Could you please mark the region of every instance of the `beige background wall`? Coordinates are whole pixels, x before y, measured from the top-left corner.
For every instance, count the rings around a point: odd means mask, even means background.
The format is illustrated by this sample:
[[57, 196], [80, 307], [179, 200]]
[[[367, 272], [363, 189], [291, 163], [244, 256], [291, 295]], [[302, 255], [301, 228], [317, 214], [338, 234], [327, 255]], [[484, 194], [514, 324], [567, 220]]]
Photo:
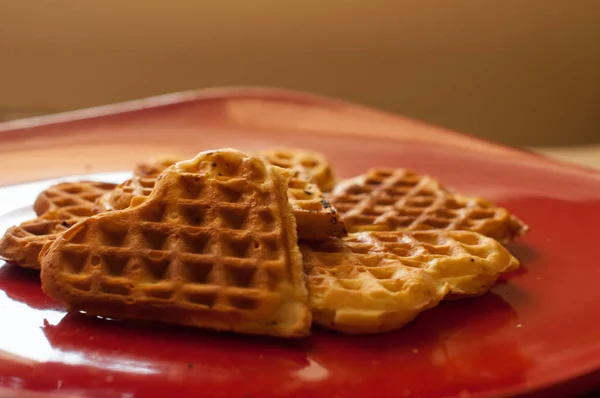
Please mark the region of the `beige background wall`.
[[600, 142], [600, 1], [596, 0], [396, 0], [233, 0], [211, 1], [183, 0], [0, 0], [0, 120], [90, 106], [169, 92], [216, 85], [271, 85], [311, 91], [364, 103], [474, 134], [520, 145], [543, 145]]

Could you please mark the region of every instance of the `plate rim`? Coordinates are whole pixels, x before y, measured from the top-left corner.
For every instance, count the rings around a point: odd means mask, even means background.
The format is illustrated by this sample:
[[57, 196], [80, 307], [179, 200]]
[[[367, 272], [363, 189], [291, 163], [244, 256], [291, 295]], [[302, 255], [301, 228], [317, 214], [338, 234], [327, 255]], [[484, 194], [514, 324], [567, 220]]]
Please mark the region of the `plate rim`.
[[[424, 128], [441, 135], [450, 135], [457, 139], [508, 154], [517, 155], [530, 160], [535, 160], [588, 174], [600, 178], [600, 171], [591, 167], [553, 158], [526, 148], [521, 148], [455, 131], [449, 128], [368, 106], [327, 96], [304, 91], [262, 86], [216, 86], [175, 92], [125, 101], [14, 120], [0, 122], [0, 139], [3, 134], [99, 118], [115, 116], [201, 101], [223, 99], [255, 99], [310, 104], [322, 106], [329, 108], [349, 108], [359, 112], [396, 122], [400, 121]], [[387, 134], [370, 132], [370, 137], [402, 141], [406, 139], [391, 132]], [[339, 132], [329, 134], [352, 136], [352, 134]]]

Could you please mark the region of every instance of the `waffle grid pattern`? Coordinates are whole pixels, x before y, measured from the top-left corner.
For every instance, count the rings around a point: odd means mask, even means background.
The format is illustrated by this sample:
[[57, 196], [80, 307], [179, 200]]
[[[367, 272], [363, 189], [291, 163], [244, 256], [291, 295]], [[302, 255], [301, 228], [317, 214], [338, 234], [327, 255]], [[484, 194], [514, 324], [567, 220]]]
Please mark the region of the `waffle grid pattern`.
[[[259, 183], [251, 183], [234, 175], [220, 175], [221, 180], [204, 179], [193, 173], [176, 173], [166, 172], [163, 176], [165, 181], [157, 186], [158, 191], [168, 192], [169, 201], [162, 201], [157, 195], [134, 210], [141, 220], [129, 224], [116, 213], [107, 213], [96, 223], [87, 222], [63, 245], [58, 263], [62, 265], [61, 278], [83, 294], [95, 297], [106, 295], [121, 300], [127, 297], [138, 302], [148, 301], [168, 303], [173, 300], [187, 307], [198, 309], [218, 308], [222, 310], [260, 311], [262, 306], [268, 307], [277, 295], [272, 293], [282, 281], [291, 279], [286, 273], [286, 262], [280, 213], [271, 184], [266, 183], [264, 174]], [[99, 242], [95, 246], [84, 242]]]
[[402, 230], [407, 231], [434, 230], [467, 230], [479, 232], [504, 242], [525, 232], [526, 228], [524, 224], [509, 214], [505, 209], [496, 207], [481, 199], [453, 194], [444, 188], [435, 180], [427, 176], [422, 176], [405, 169], [371, 169], [366, 175], [352, 179], [337, 187], [330, 197], [331, 202], [339, 212], [349, 232]]
[[41, 193], [36, 200], [34, 204], [34, 210], [39, 217], [49, 212], [54, 212], [63, 219], [67, 219], [73, 217], [81, 217], [86, 216], [94, 204], [97, 198], [111, 191], [115, 188], [115, 184], [101, 182], [84, 181], [80, 182], [75, 182], [61, 183], [51, 187]]
[[0, 241], [0, 258], [19, 263], [23, 267], [36, 269], [40, 267], [38, 256], [43, 246], [47, 243], [55, 240], [57, 236], [78, 222], [95, 214], [94, 208], [97, 198], [111, 191], [115, 186], [114, 184], [95, 182], [81, 182], [79, 183], [63, 183], [49, 188], [41, 193], [35, 203], [34, 208], [39, 215], [36, 219], [29, 220], [8, 229]]
[[354, 233], [345, 238], [301, 246], [304, 258], [310, 302], [315, 322], [329, 328], [349, 333], [375, 333], [400, 328], [424, 310], [437, 305], [441, 300], [480, 295], [488, 290], [495, 282], [501, 273], [516, 269], [520, 265], [499, 242], [474, 232], [466, 231], [437, 231], [404, 232], [400, 231]]
[[[299, 238], [307, 240], [322, 240], [331, 236], [342, 237], [347, 235], [346, 229], [337, 212], [325, 198], [317, 185], [313, 183], [308, 175], [296, 171], [290, 182], [288, 190], [288, 198], [296, 218]], [[120, 210], [128, 208], [134, 196], [141, 196], [146, 197], [150, 195], [156, 182], [156, 178], [134, 177], [120, 184], [117, 188], [101, 197], [98, 202], [99, 209], [103, 211], [115, 209]]]
[[[362, 281], [355, 278], [360, 273], [368, 273], [370, 279], [378, 283], [389, 292], [394, 293], [403, 287], [399, 280], [395, 276], [400, 265], [406, 267], [427, 269], [433, 260], [446, 258], [459, 259], [467, 258], [472, 262], [479, 262], [486, 261], [490, 254], [489, 240], [479, 234], [466, 232], [458, 233], [443, 233], [424, 231], [408, 233], [384, 232], [376, 232], [352, 234], [343, 240], [343, 248], [336, 242], [329, 242], [320, 246], [311, 246], [311, 250], [321, 262], [320, 266], [312, 268], [316, 274], [326, 278], [335, 278], [340, 287], [349, 290], [360, 290], [362, 286]], [[359, 268], [352, 265], [346, 269], [340, 268], [339, 254], [344, 252], [348, 253], [360, 262]], [[393, 262], [385, 261], [390, 259], [397, 260]]]

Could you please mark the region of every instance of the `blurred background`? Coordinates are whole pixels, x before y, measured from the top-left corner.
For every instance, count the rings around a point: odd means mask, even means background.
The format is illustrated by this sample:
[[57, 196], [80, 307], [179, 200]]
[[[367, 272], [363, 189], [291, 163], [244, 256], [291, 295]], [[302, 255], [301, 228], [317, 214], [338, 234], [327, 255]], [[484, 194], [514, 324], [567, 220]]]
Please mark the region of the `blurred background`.
[[600, 143], [600, 0], [529, 0], [321, 0], [317, 1], [243, 0], [200, 1], [128, 0], [0, 0], [0, 121], [93, 106], [183, 90], [224, 85], [264, 85], [302, 90], [365, 104], [467, 133], [513, 145], [543, 147], [587, 146]]

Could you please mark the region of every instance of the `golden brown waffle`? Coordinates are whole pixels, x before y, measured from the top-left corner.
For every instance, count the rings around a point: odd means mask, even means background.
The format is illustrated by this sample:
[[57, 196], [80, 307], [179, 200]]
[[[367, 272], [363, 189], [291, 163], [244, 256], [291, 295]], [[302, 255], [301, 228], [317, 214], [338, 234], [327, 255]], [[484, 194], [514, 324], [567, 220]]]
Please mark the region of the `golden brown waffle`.
[[493, 205], [483, 199], [464, 196], [452, 193], [428, 176], [419, 175], [406, 169], [393, 169], [373, 168], [365, 174], [339, 184], [329, 197], [330, 201], [340, 214], [349, 232], [402, 230], [407, 231], [415, 231], [436, 229], [443, 230], [467, 230], [481, 233], [505, 243], [525, 233], [528, 228], [524, 223], [504, 209]]
[[221, 150], [202, 153], [192, 160], [178, 163], [161, 174], [151, 195], [147, 198], [136, 197], [129, 209], [95, 215], [69, 229], [42, 252], [42, 287], [47, 294], [77, 310], [84, 310], [89, 314], [120, 318], [148, 319], [214, 329], [292, 337], [308, 335], [311, 322], [300, 252], [298, 248], [295, 222], [286, 194], [290, 173], [283, 169], [266, 165], [260, 158], [247, 155], [235, 150]]
[[317, 152], [304, 149], [280, 148], [272, 148], [259, 152], [259, 155], [264, 157], [270, 164], [296, 171], [309, 177], [311, 181], [316, 183], [322, 192], [328, 192], [332, 190], [336, 183], [336, 179], [329, 163], [323, 154]]
[[35, 202], [33, 207], [36, 214], [40, 216], [48, 212], [55, 210], [64, 214], [64, 218], [68, 218], [68, 213], [78, 217], [81, 208], [88, 209], [93, 206], [97, 198], [106, 193], [111, 191], [115, 188], [115, 184], [92, 181], [81, 181], [79, 182], [67, 182], [58, 184], [51, 187], [40, 193]]
[[64, 225], [60, 220], [45, 220], [41, 218], [37, 218], [9, 228], [0, 241], [0, 258], [27, 268], [39, 269], [40, 265], [38, 260], [38, 256], [43, 246], [49, 241], [55, 239], [58, 234], [67, 229], [69, 225]]
[[400, 328], [423, 311], [434, 306], [448, 295], [459, 297], [480, 295], [488, 291], [502, 273], [514, 270], [519, 266], [518, 261], [497, 241], [477, 233], [466, 231], [432, 231], [410, 232], [393, 231], [389, 232], [365, 232], [351, 234], [347, 237], [301, 246], [306, 271], [310, 305], [313, 310], [314, 321], [322, 326], [348, 333], [378, 333]]
[[41, 216], [8, 229], [0, 241], [0, 258], [16, 263], [27, 268], [39, 269], [40, 266], [38, 256], [41, 249], [46, 243], [54, 240], [58, 234], [62, 232], [79, 221], [93, 215], [94, 201], [101, 195], [114, 189], [115, 184], [83, 181], [85, 182], [62, 183], [49, 188], [39, 195], [34, 205], [35, 211]]
[[[303, 240], [323, 240], [331, 236], [342, 237], [347, 235], [345, 227], [337, 212], [325, 198], [323, 194], [307, 175], [296, 172], [290, 181], [288, 192], [288, 198], [292, 206], [296, 220], [299, 238]], [[103, 211], [124, 209], [128, 208], [134, 196], [147, 196], [151, 193], [157, 179], [150, 177], [142, 177], [136, 176], [121, 184], [116, 188], [98, 199], [97, 204], [99, 212]]]

